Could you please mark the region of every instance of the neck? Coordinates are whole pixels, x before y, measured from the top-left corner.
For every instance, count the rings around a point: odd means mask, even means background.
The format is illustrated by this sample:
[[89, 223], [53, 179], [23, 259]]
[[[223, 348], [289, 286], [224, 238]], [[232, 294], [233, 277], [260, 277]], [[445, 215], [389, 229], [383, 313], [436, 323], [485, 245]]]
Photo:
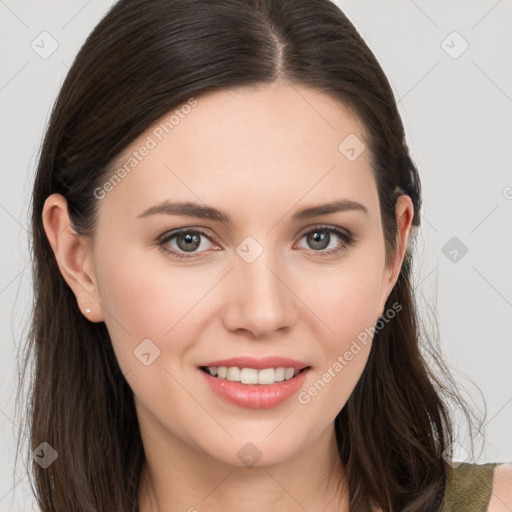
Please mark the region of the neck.
[[[140, 512], [172, 512], [176, 511], [199, 512], [203, 510], [214, 512], [228, 512], [242, 509], [246, 512], [280, 512], [284, 510], [292, 512], [349, 512], [349, 499], [344, 471], [337, 451], [334, 428], [316, 442], [305, 448], [302, 452], [283, 462], [269, 466], [242, 467], [229, 465], [196, 453], [195, 457], [175, 459], [178, 463], [171, 463], [168, 457], [156, 457], [152, 449], [145, 450], [147, 459], [141, 475], [138, 500]], [[166, 455], [160, 450], [160, 455]]]

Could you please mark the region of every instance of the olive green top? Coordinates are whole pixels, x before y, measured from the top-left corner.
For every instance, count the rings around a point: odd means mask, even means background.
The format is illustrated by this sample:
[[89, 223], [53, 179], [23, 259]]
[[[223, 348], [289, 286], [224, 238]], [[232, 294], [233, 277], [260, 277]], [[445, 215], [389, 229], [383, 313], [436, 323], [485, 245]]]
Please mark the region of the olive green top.
[[486, 512], [488, 507], [492, 491], [494, 471], [498, 463], [479, 464], [462, 463], [450, 469], [443, 505], [439, 512]]

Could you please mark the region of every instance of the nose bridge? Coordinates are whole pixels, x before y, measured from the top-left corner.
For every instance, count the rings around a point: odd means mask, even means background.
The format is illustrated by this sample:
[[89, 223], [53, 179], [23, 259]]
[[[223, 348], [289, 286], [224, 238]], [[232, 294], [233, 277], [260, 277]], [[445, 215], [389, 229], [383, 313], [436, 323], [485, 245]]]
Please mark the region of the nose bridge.
[[293, 309], [293, 295], [285, 284], [286, 274], [283, 267], [283, 263], [270, 249], [266, 249], [259, 243], [249, 237], [238, 245], [231, 283], [234, 288], [229, 301], [229, 327], [233, 329], [247, 329], [260, 336], [290, 325]]

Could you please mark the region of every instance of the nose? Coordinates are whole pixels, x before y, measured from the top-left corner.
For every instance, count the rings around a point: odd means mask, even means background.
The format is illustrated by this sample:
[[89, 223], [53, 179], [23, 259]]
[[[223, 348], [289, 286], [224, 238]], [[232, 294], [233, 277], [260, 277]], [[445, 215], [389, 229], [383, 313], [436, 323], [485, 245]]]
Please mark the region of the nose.
[[271, 336], [278, 331], [288, 331], [295, 321], [296, 315], [296, 307], [295, 296], [286, 279], [286, 272], [282, 264], [275, 261], [269, 262], [264, 251], [254, 262], [248, 263], [238, 256], [229, 277], [227, 293], [228, 299], [224, 313], [224, 322], [227, 328], [232, 331], [248, 331], [256, 338], [263, 338]]

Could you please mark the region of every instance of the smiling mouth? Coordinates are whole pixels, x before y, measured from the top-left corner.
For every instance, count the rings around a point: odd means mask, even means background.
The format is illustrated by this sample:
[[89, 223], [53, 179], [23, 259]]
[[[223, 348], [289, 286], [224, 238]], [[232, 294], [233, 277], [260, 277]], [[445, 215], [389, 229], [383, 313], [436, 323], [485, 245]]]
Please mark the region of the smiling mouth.
[[299, 374], [309, 369], [310, 366], [305, 367], [300, 370], [289, 367], [281, 367], [261, 369], [232, 367], [212, 367], [200, 366], [200, 370], [215, 378], [232, 382], [237, 382], [241, 384], [254, 385], [270, 385], [285, 381], [291, 380]]

